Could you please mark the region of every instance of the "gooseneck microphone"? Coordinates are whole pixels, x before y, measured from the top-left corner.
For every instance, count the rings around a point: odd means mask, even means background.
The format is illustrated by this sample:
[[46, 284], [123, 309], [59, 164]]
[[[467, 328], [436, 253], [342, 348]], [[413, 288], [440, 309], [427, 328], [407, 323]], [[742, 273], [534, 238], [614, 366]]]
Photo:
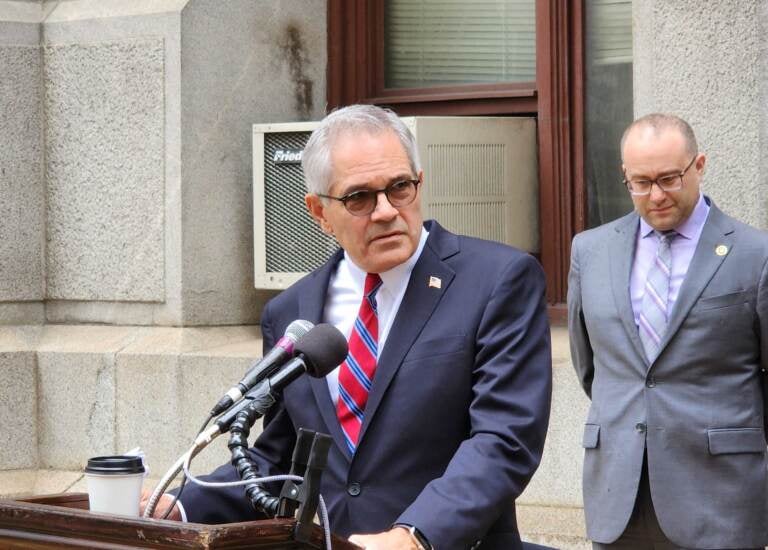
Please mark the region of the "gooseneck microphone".
[[[280, 508], [280, 498], [272, 495], [259, 483], [259, 468], [248, 452], [248, 437], [255, 420], [263, 415], [273, 404], [277, 397], [277, 393], [305, 372], [314, 377], [323, 377], [338, 365], [346, 358], [348, 351], [347, 340], [333, 325], [318, 325], [296, 343], [296, 356], [246, 395], [243, 400], [235, 405], [220, 417], [211, 428], [230, 432], [228, 445], [231, 455], [230, 462], [237, 472], [239, 477], [245, 484], [245, 495], [255, 510], [266, 513], [268, 517], [274, 517]], [[309, 487], [319, 485], [320, 471], [310, 472]], [[322, 460], [324, 466], [330, 440], [328, 436]], [[298, 496], [298, 489], [294, 484], [292, 493], [288, 489], [286, 495]]]
[[241, 402], [236, 404], [213, 422], [221, 434], [226, 431], [240, 412], [251, 405], [255, 410], [255, 418], [261, 417], [273, 403], [277, 393], [305, 372], [312, 377], [321, 378], [328, 374], [346, 359], [348, 352], [347, 340], [341, 332], [331, 324], [319, 324], [313, 328], [295, 344], [294, 351], [296, 356], [246, 394]]
[[305, 320], [294, 320], [287, 328], [285, 334], [265, 356], [250, 367], [239, 383], [228, 390], [210, 412], [211, 417], [219, 415], [241, 399], [245, 393], [271, 374], [288, 360], [295, 355], [295, 344], [313, 328], [313, 323]]
[[[321, 324], [312, 328], [301, 337], [296, 339], [293, 351], [296, 356], [281, 367], [278, 361], [272, 361], [268, 366], [265, 360], [260, 361], [245, 376], [251, 380], [262, 380], [258, 385], [246, 393], [241, 401], [230, 406], [213, 424], [198, 435], [189, 451], [182, 455], [160, 481], [151, 496], [145, 509], [143, 517], [151, 517], [159, 499], [177, 473], [186, 465], [214, 439], [229, 430], [233, 423], [247, 420], [252, 424], [253, 420], [262, 416], [273, 403], [279, 392], [306, 371], [312, 377], [323, 377], [343, 362], [348, 353], [347, 339], [333, 325]], [[240, 413], [247, 415], [247, 419], [239, 417]], [[247, 440], [241, 443], [247, 446]]]

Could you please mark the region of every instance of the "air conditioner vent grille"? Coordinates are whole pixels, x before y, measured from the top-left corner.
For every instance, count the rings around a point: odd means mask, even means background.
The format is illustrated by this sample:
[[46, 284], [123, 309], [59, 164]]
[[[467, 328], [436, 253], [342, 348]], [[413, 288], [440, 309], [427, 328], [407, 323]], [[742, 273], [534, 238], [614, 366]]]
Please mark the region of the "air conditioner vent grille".
[[335, 240], [322, 233], [303, 205], [306, 191], [301, 164], [276, 164], [273, 159], [275, 151], [280, 149], [303, 150], [311, 132], [291, 132], [289, 133], [265, 133], [264, 138], [264, 197], [266, 206], [265, 218], [266, 271], [270, 273], [295, 272], [309, 272], [323, 264], [337, 247]]
[[428, 176], [430, 181], [439, 182], [439, 186], [432, 186], [435, 196], [445, 197], [505, 195], [505, 169], [506, 154], [504, 144], [434, 144], [427, 147], [431, 172]]
[[506, 209], [504, 202], [471, 203], [467, 202], [459, 203], [450, 203], [432, 202], [431, 207], [431, 212], [435, 218], [441, 220], [441, 224], [455, 233], [503, 242], [505, 241], [507, 233], [507, 220], [505, 215]]

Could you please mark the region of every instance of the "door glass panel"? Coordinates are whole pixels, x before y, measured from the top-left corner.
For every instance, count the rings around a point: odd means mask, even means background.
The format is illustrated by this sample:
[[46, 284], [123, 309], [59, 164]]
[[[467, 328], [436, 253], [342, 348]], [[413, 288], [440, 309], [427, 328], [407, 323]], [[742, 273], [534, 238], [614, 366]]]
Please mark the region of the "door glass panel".
[[593, 227], [617, 218], [631, 211], [633, 207], [628, 193], [622, 182], [620, 150], [620, 139], [624, 129], [633, 121], [632, 34], [632, 0], [587, 0], [585, 24], [585, 61], [586, 65], [585, 76], [585, 173], [588, 197], [588, 226]]

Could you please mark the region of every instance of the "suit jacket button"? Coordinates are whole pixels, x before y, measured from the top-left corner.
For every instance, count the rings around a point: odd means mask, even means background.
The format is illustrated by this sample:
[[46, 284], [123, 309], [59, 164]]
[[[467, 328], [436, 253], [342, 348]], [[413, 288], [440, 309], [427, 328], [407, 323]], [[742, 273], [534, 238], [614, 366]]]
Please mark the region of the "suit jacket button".
[[354, 497], [358, 496], [361, 492], [361, 487], [359, 483], [354, 482], [354, 483], [349, 484], [347, 488], [347, 491], [349, 495]]
[[639, 433], [645, 433], [646, 431], [646, 424], [644, 423], [637, 423], [635, 426], [636, 431]]
[[654, 388], [656, 385], [655, 378], [652, 376], [646, 380], [646, 387], [650, 388]]

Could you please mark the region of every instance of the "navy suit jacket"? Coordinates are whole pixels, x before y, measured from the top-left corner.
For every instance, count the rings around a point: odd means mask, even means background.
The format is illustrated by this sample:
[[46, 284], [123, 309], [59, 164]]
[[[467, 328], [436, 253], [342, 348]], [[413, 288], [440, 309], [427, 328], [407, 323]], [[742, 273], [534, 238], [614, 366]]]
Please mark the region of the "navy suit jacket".
[[[355, 457], [347, 451], [325, 379], [301, 377], [285, 389], [282, 398], [265, 418], [264, 429], [251, 451], [263, 474], [287, 473], [298, 427], [331, 434], [333, 441], [320, 490], [328, 506], [332, 531], [340, 536], [385, 531], [394, 523], [415, 524], [438, 550], [465, 549], [482, 539], [481, 548], [515, 549], [520, 547], [514, 504], [540, 463], [549, 416], [551, 392], [551, 358], [543, 272], [532, 256], [502, 244], [454, 235], [432, 221], [425, 224], [430, 233], [410, 280], [378, 364]], [[339, 251], [332, 259], [268, 303], [261, 318], [265, 349], [271, 348], [293, 319], [321, 322], [330, 278], [343, 254]], [[188, 486], [181, 499], [190, 521], [209, 523], [254, 520], [241, 488], [221, 491]], [[215, 471], [208, 479], [234, 479], [236, 474], [228, 464]], [[431, 276], [441, 279], [440, 289], [428, 284]]]

